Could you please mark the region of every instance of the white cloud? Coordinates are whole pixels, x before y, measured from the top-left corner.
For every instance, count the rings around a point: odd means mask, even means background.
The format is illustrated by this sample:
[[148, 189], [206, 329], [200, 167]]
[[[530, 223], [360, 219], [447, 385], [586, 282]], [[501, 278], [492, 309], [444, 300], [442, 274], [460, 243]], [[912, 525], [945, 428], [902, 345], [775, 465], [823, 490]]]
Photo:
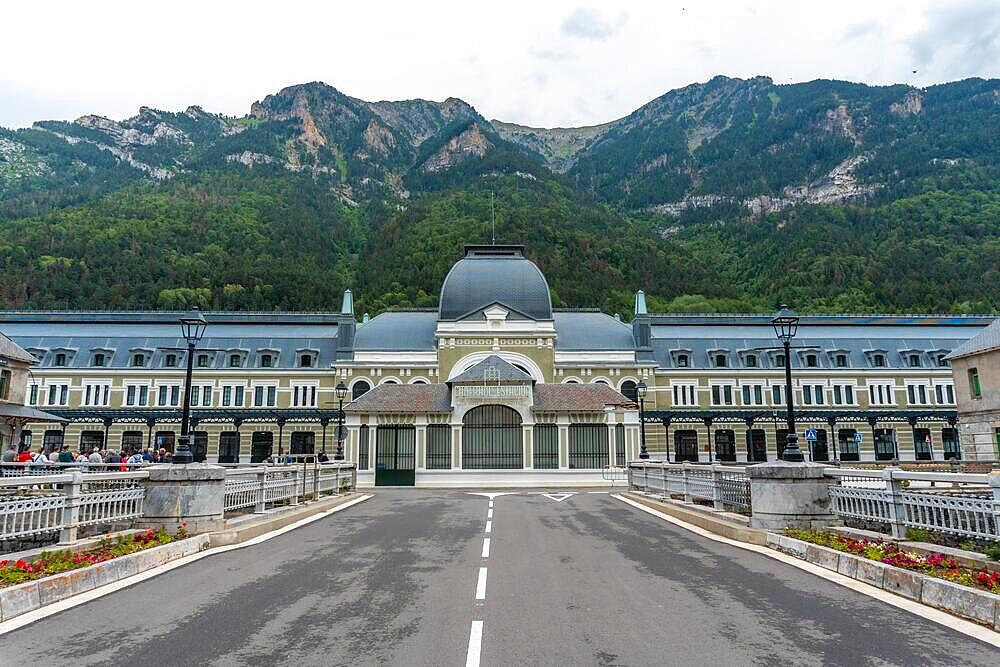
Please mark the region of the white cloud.
[[278, 10], [267, 0], [245, 0], [239, 4], [175, 0], [166, 11], [161, 4], [106, 0], [98, 12], [88, 3], [51, 0], [12, 0], [4, 5], [4, 25], [26, 28], [6, 30], [0, 44], [0, 126], [25, 126], [35, 119], [71, 118], [90, 112], [121, 119], [135, 114], [140, 105], [179, 110], [196, 103], [211, 111], [243, 116], [252, 102], [291, 84], [321, 79], [350, 95], [366, 99], [443, 98], [456, 95], [474, 105], [483, 115], [536, 126], [570, 126], [603, 122], [622, 116], [666, 91], [720, 74], [742, 77], [769, 75], [778, 83], [826, 78], [925, 85], [965, 76], [998, 76], [996, 0], [932, 4], [930, 0], [843, 0], [838, 3], [804, 3], [791, 0], [739, 4], [737, 0], [672, 0], [597, 4], [579, 0], [510, 0], [501, 7], [459, 1], [332, 3], [285, 0]]
[[612, 19], [606, 18], [595, 10], [587, 8], [578, 8], [564, 20], [561, 27], [562, 32], [571, 37], [595, 40], [606, 40], [619, 30], [625, 23], [627, 15], [621, 14]]

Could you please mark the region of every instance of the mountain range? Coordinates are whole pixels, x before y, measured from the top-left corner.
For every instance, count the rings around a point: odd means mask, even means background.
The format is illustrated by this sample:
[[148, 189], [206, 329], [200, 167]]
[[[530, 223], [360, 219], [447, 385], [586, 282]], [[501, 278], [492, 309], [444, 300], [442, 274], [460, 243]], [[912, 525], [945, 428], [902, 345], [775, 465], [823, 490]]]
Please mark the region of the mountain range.
[[549, 278], [557, 305], [601, 307], [628, 316], [631, 291], [646, 288], [655, 307], [673, 310], [768, 310], [780, 299], [809, 310], [997, 310], [1000, 303], [1000, 80], [969, 79], [920, 89], [823, 80], [778, 86], [768, 78], [718, 78], [665, 93], [623, 118], [587, 128], [535, 128], [486, 118], [461, 99], [367, 102], [319, 82], [290, 86], [253, 104], [242, 118], [210, 113], [195, 105], [177, 113], [143, 107], [135, 117], [119, 121], [89, 114], [72, 121], [38, 121], [30, 129], [0, 131], [0, 298], [13, 307], [130, 308], [142, 307], [333, 308], [343, 287], [355, 286], [361, 306], [373, 312], [393, 307], [434, 306], [438, 285], [463, 243], [488, 240], [494, 216], [499, 240], [525, 243]]

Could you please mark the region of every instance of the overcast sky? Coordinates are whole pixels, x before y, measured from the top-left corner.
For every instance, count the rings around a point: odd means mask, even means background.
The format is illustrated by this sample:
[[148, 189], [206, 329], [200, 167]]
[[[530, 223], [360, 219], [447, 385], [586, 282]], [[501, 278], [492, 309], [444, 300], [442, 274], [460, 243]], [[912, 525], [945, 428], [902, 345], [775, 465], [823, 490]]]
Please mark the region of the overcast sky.
[[88, 112], [120, 119], [134, 115], [141, 104], [176, 111], [195, 103], [210, 111], [243, 116], [252, 102], [287, 85], [319, 79], [363, 100], [461, 97], [489, 118], [547, 127], [594, 124], [620, 117], [665, 91], [720, 74], [737, 77], [766, 75], [781, 83], [833, 78], [881, 84], [902, 82], [920, 86], [972, 76], [1000, 77], [1000, 2], [993, 0], [938, 1], [882, 0], [717, 2], [712, 0], [583, 3], [546, 0], [491, 2], [378, 1], [341, 2], [174, 0], [170, 2], [56, 2], [45, 0], [9, 0], [3, 4], [0, 50], [0, 125], [19, 128], [39, 119], [71, 119]]

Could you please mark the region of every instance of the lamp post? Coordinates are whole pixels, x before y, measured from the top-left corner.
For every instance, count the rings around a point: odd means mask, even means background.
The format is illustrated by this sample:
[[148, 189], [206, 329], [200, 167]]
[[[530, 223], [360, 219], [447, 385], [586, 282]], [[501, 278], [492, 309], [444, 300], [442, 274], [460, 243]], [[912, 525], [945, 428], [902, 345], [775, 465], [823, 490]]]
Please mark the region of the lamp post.
[[644, 381], [640, 380], [636, 388], [639, 401], [640, 411], [640, 448], [639, 459], [649, 459], [649, 454], [646, 446], [644, 424], [644, 401], [648, 388]]
[[341, 380], [335, 388], [335, 392], [339, 402], [338, 411], [337, 448], [334, 460], [341, 461], [345, 459], [343, 450], [344, 428], [344, 422], [343, 403], [347, 393], [347, 387]]
[[791, 370], [790, 344], [797, 332], [799, 317], [783, 303], [778, 312], [771, 322], [777, 337], [782, 343], [784, 351], [786, 407], [787, 435], [787, 444], [782, 454], [781, 459], [787, 462], [804, 462], [804, 456], [797, 443], [797, 438], [795, 427]]
[[196, 307], [180, 318], [183, 338], [187, 341], [187, 361], [182, 413], [181, 434], [177, 448], [172, 457], [172, 463], [179, 464], [188, 464], [193, 462], [193, 455], [190, 444], [191, 437], [189, 433], [190, 421], [190, 399], [192, 380], [194, 352], [197, 344], [203, 336], [208, 323]]

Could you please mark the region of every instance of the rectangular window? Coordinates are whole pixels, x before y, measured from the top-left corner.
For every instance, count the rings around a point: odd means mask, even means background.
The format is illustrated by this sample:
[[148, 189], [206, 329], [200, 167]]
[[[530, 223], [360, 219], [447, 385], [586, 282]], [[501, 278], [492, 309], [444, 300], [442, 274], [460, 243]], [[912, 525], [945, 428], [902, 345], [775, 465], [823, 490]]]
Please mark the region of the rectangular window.
[[775, 384], [772, 388], [772, 404], [776, 406], [784, 405], [784, 387]]
[[234, 406], [237, 407], [243, 407], [244, 403], [244, 397], [245, 389], [243, 386], [239, 385], [235, 387]]
[[270, 385], [267, 389], [267, 406], [272, 407], [276, 405], [276, 387]]
[[254, 388], [254, 407], [262, 407], [264, 403], [264, 386], [258, 386]]
[[977, 399], [981, 398], [982, 396], [979, 374], [977, 368], [970, 368], [968, 371], [968, 375], [970, 390], [970, 394], [972, 398]]
[[871, 405], [894, 405], [893, 385], [884, 383], [876, 383], [874, 384], [869, 384], [869, 401]]
[[451, 427], [447, 425], [435, 424], [427, 426], [426, 433], [427, 442], [426, 451], [426, 469], [451, 469]]
[[29, 399], [29, 405], [37, 405], [39, 396], [39, 387], [37, 384], [33, 384], [30, 386]]
[[232, 394], [233, 386], [223, 386], [222, 393], [222, 407], [230, 407], [232, 399]]
[[170, 405], [175, 406], [179, 405], [180, 400], [179, 396], [180, 390], [179, 386], [171, 386], [170, 389]]
[[126, 406], [134, 406], [136, 399], [136, 393], [137, 387], [134, 385], [129, 385], [126, 389]]
[[812, 405], [812, 395], [811, 386], [807, 385], [803, 385], [802, 390], [802, 397], [804, 405]]
[[821, 385], [814, 385], [813, 388], [814, 397], [816, 405], [823, 405], [825, 401], [824, 392], [824, 387]]
[[158, 405], [163, 406], [167, 405], [168, 393], [168, 386], [160, 386], [158, 389]]
[[695, 385], [675, 385], [672, 387], [673, 393], [673, 402], [675, 406], [692, 406], [696, 405], [696, 400], [695, 395], [696, 389]]
[[712, 404], [718, 406], [727, 405], [725, 406], [733, 405], [733, 387], [730, 385], [713, 385], [711, 388]]
[[190, 396], [190, 406], [197, 406], [199, 402], [200, 394], [200, 386], [192, 386]]
[[844, 405], [843, 401], [842, 390], [840, 385], [833, 385], [833, 399], [835, 405]]

